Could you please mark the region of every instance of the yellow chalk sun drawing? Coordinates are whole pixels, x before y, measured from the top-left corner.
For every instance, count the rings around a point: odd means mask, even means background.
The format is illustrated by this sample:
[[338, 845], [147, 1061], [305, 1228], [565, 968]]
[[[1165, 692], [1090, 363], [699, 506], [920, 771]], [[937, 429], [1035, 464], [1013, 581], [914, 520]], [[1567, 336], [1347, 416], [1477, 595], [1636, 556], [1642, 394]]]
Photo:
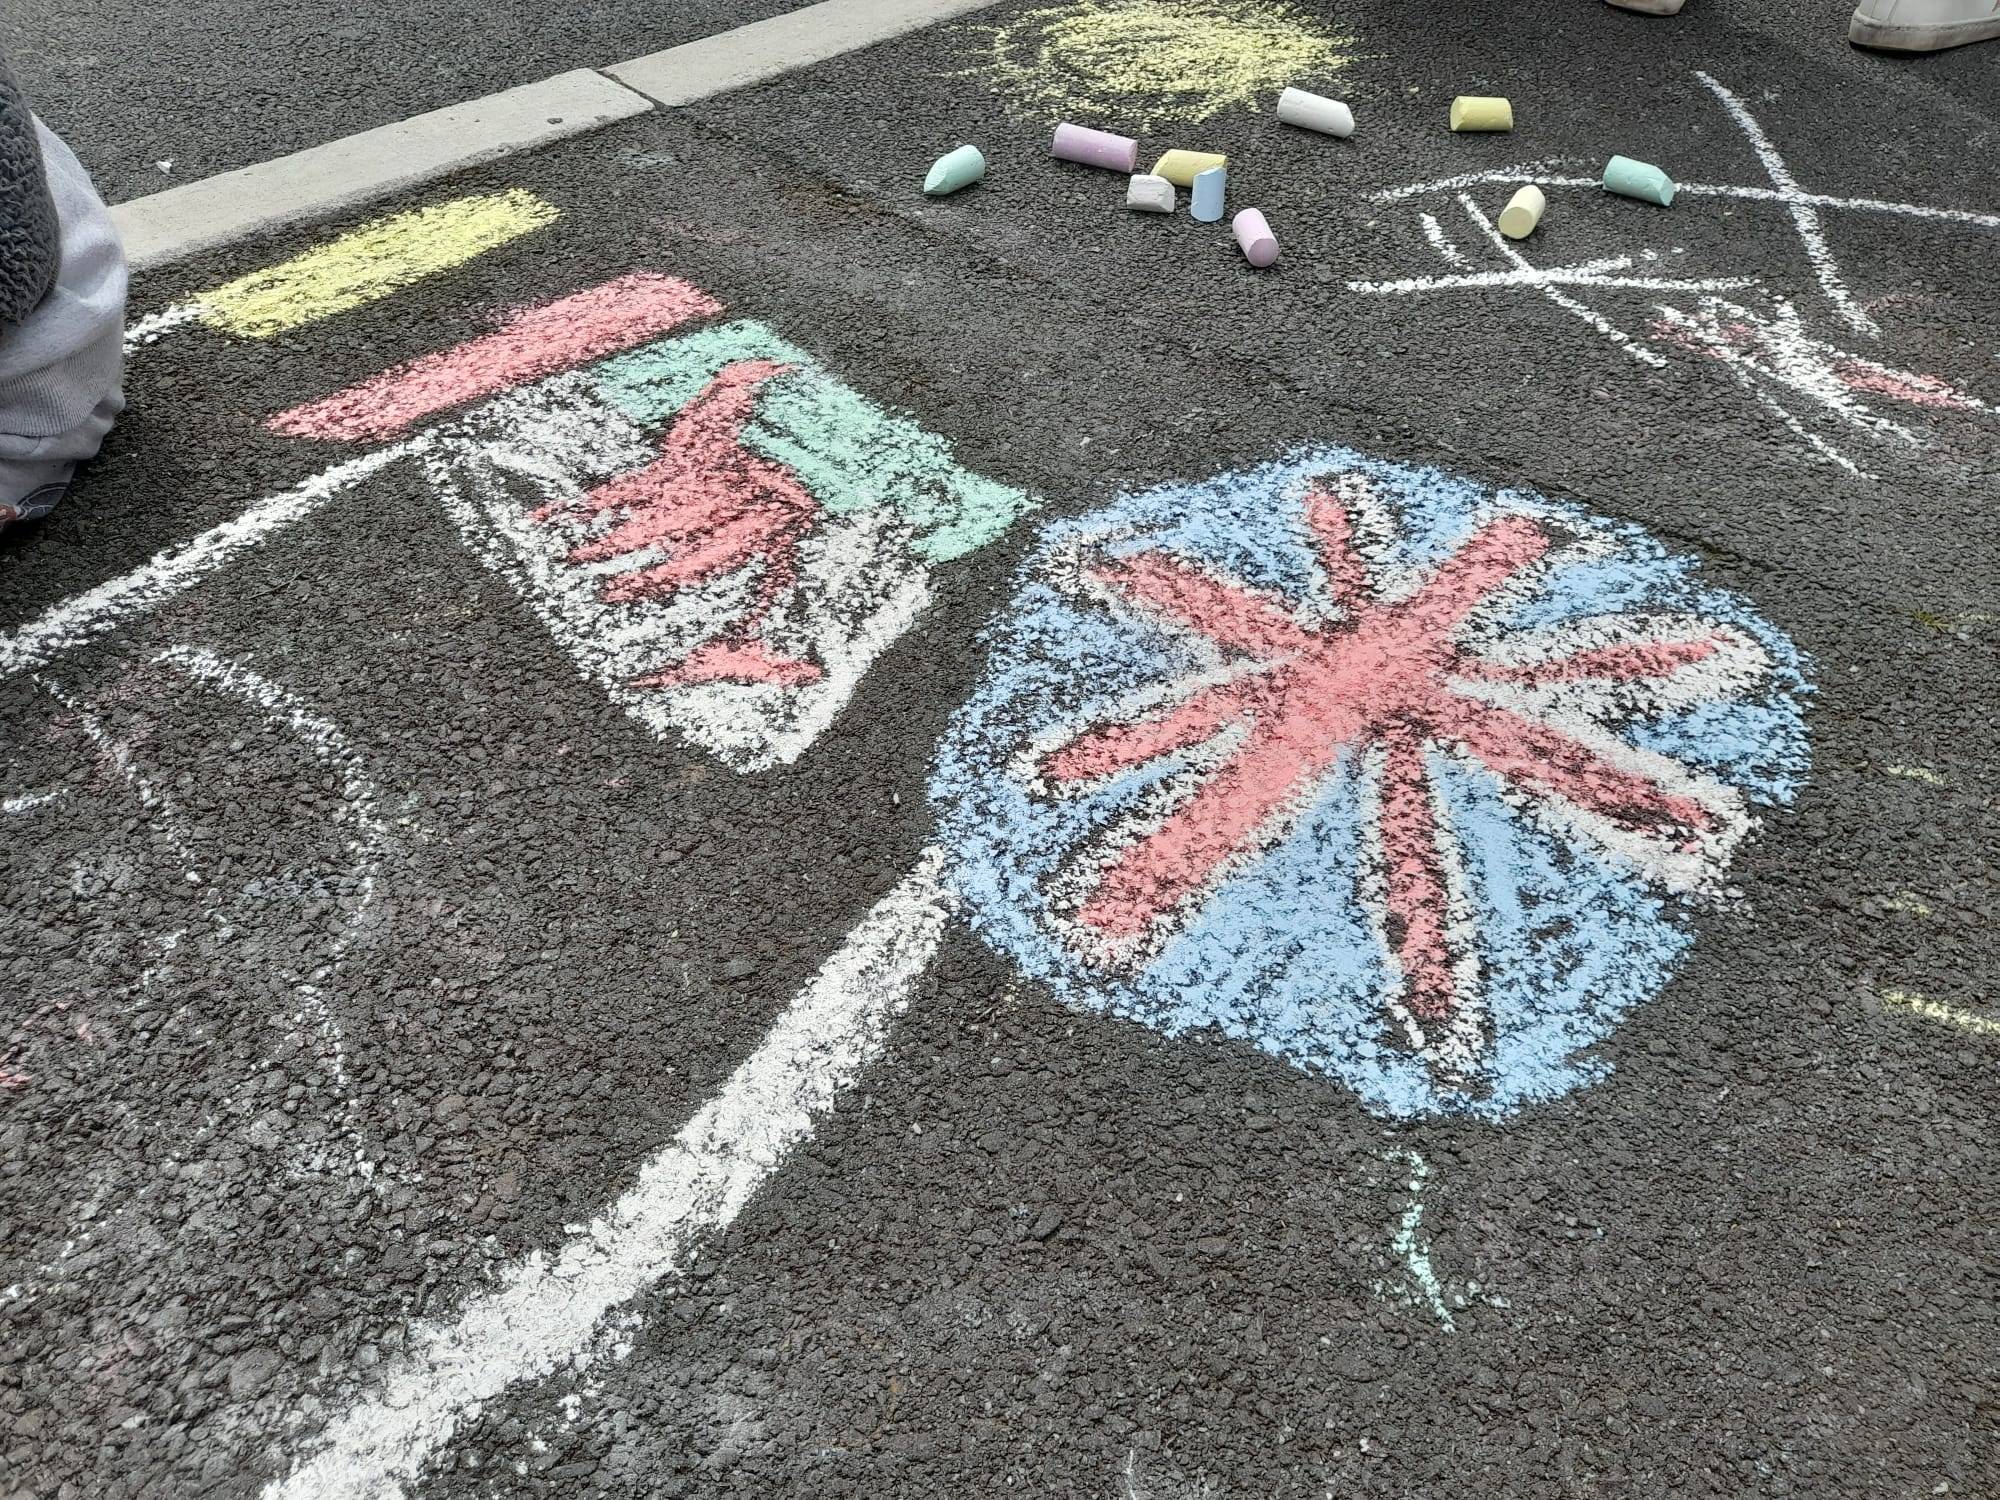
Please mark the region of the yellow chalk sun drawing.
[[1338, 73], [1350, 59], [1351, 38], [1331, 32], [1279, 0], [1083, 0], [1079, 4], [1032, 9], [991, 32], [990, 56], [976, 72], [988, 78], [1016, 118], [1051, 116], [1113, 122], [1137, 129], [1173, 122], [1203, 122], [1235, 106], [1266, 106], [1283, 86]]

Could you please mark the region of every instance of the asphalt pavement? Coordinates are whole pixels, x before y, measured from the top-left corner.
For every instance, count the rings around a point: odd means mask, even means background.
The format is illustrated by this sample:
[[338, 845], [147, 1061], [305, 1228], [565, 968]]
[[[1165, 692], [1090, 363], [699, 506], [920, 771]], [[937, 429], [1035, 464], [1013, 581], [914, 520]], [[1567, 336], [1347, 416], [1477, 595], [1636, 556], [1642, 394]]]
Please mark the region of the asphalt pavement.
[[122, 202], [576, 68], [595, 68], [686, 43], [796, 8], [792, 0], [598, 0], [554, 7], [533, 0], [376, 4], [353, 0], [281, 0], [164, 7], [127, 0], [96, 0], [83, 7], [54, 0], [21, 0], [0, 17], [0, 42], [35, 109], [77, 150], [108, 202]]
[[[1279, 128], [1248, 62], [1162, 87], [1121, 38], [1015, 5], [467, 175], [402, 201], [147, 276], [133, 311], [157, 313], [392, 211], [496, 191], [538, 194], [556, 222], [374, 303], [260, 338], [188, 321], [133, 354], [130, 412], [61, 511], [0, 545], [6, 745], [0, 1114], [0, 1492], [32, 1496], [1256, 1496], [1981, 1496], [1998, 1491], [1995, 853], [2000, 804], [2000, 199], [1991, 180], [2000, 46], [1912, 64], [1706, 6], [1657, 24], [1593, 6], [1383, 4], [1280, 26], [1361, 122], [1346, 142]], [[403, 417], [370, 376], [493, 332], [505, 312], [639, 275], [675, 327], [576, 376], [486, 351], [457, 369], [556, 383]], [[1121, 177], [1048, 157], [1059, 113], [1230, 156], [1230, 204], [1264, 209], [1283, 255], [1256, 272], [1217, 225], [1126, 210]], [[1413, 710], [1375, 690], [1438, 619], [1495, 686]], [[1573, 186], [1615, 151], [1667, 166], [1683, 188], [1670, 209]], [[149, 560], [249, 514], [256, 534], [182, 589]], [[964, 140], [985, 150], [987, 181], [945, 200], [916, 191], [931, 160]], [[1551, 183], [1542, 228], [1515, 246], [1483, 224], [1528, 177]], [[1511, 135], [1448, 133], [1456, 93], [1510, 95]]]

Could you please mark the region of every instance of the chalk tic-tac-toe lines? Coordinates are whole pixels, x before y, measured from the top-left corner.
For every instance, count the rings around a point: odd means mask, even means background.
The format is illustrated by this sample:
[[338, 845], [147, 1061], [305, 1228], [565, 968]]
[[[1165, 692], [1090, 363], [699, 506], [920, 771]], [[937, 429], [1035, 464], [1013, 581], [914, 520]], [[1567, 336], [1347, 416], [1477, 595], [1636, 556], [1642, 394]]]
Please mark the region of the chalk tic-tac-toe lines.
[[[1814, 458], [1870, 478], [1854, 440], [1916, 448], [1926, 440], [1915, 418], [1952, 412], [1994, 415], [1993, 404], [1936, 376], [1908, 370], [1834, 342], [1840, 337], [1881, 340], [1885, 330], [1856, 300], [1829, 236], [1829, 219], [1842, 214], [1890, 215], [1959, 228], [1987, 242], [2000, 265], [2000, 212], [1810, 191], [1800, 182], [1761, 123], [1739, 96], [1707, 72], [1693, 77], [1748, 145], [1766, 180], [1760, 184], [1679, 183], [1678, 197], [1764, 204], [1786, 213], [1812, 283], [1795, 297], [1757, 277], [1666, 274], [1677, 252], [1652, 247], [1569, 265], [1539, 266], [1498, 232], [1474, 195], [1481, 186], [1532, 181], [1545, 190], [1601, 191], [1599, 178], [1573, 174], [1574, 160], [1545, 160], [1395, 186], [1372, 195], [1379, 204], [1447, 198], [1494, 270], [1463, 250], [1450, 227], [1427, 209], [1417, 213], [1424, 240], [1446, 269], [1438, 274], [1347, 282], [1352, 292], [1391, 296], [1518, 292], [1543, 297], [1640, 365], [1664, 370], [1675, 353], [1713, 359]], [[1654, 293], [1642, 322], [1623, 326], [1600, 305], [1606, 297]], [[1835, 325], [1824, 337], [1811, 324], [1816, 315]]]

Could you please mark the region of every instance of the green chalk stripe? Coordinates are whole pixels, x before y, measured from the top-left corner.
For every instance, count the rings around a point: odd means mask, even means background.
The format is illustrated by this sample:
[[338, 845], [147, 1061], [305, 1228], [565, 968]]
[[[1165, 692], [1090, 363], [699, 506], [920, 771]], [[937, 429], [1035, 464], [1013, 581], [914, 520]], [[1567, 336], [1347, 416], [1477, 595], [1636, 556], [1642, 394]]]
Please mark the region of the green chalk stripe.
[[1614, 193], [1666, 206], [1671, 206], [1676, 189], [1674, 182], [1661, 168], [1620, 155], [1613, 155], [1605, 165], [1602, 181], [1604, 188]]
[[993, 541], [1037, 502], [1022, 491], [969, 472], [956, 463], [945, 440], [865, 399], [823, 370], [812, 357], [760, 323], [746, 319], [659, 342], [597, 367], [598, 388], [609, 402], [641, 425], [658, 426], [673, 416], [728, 364], [747, 359], [768, 359], [795, 367], [766, 386], [742, 435], [747, 447], [792, 469], [829, 513], [840, 514], [887, 503], [913, 527], [912, 552], [924, 561], [945, 563]]

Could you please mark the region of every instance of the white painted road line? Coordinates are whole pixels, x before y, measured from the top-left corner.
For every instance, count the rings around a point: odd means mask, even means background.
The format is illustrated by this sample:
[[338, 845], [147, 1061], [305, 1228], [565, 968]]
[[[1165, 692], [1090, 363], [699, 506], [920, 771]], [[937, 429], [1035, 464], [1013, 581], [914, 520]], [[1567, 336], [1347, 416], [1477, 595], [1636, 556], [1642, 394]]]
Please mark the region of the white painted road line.
[[825, 0], [818, 4], [750, 24], [722, 34], [607, 67], [604, 73], [665, 106], [679, 106], [772, 78], [793, 69], [854, 51], [989, 5], [994, 0]]
[[244, 238], [328, 214], [475, 166], [648, 113], [655, 105], [682, 106], [983, 8], [994, 0], [825, 0], [812, 6], [598, 70], [580, 69], [430, 112], [255, 165], [114, 206], [111, 211], [134, 269], [143, 270]]
[[462, 1415], [522, 1381], [545, 1377], [587, 1351], [605, 1314], [683, 1268], [699, 1245], [734, 1220], [791, 1149], [810, 1137], [820, 1118], [880, 1053], [889, 1027], [938, 948], [956, 900], [941, 882], [943, 853], [934, 847], [858, 924], [725, 1084], [639, 1172], [638, 1181], [603, 1217], [569, 1240], [551, 1262], [536, 1253], [507, 1270], [496, 1287], [470, 1301], [454, 1322], [421, 1331], [373, 1397], [347, 1410], [328, 1427], [317, 1454], [263, 1491], [264, 1500], [393, 1500], [455, 1431]]
[[360, 133], [242, 169], [209, 177], [113, 207], [111, 211], [134, 269], [148, 268], [262, 232], [330, 213], [508, 155], [593, 130], [649, 111], [649, 102], [593, 70], [579, 69]]

